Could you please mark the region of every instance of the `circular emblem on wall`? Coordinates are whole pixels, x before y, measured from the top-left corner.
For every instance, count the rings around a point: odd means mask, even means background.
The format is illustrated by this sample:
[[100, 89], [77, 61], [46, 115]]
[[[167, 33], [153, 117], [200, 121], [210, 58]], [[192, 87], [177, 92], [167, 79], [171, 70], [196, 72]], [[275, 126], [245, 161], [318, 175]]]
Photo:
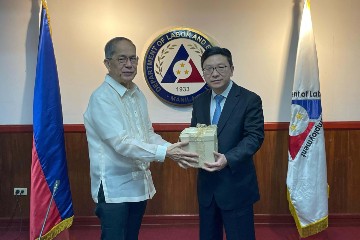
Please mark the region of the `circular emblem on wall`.
[[152, 91], [161, 101], [178, 106], [186, 106], [192, 104], [194, 98], [198, 95], [207, 90], [208, 86], [202, 76], [201, 60], [201, 56], [206, 49], [215, 45], [209, 37], [202, 33], [193, 29], [187, 28], [173, 28], [160, 35], [151, 43], [146, 52], [144, 59], [144, 74], [148, 85]]

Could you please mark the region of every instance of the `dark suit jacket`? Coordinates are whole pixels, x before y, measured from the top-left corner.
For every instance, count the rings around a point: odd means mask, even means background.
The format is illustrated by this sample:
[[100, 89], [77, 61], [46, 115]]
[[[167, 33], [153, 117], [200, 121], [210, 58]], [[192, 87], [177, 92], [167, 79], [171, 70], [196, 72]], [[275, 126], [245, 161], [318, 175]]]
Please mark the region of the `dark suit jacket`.
[[[253, 156], [261, 146], [264, 138], [264, 121], [261, 98], [256, 94], [234, 83], [228, 95], [219, 120], [217, 133], [218, 137], [218, 152], [224, 154], [229, 164], [220, 171], [210, 172], [200, 169], [198, 172], [198, 200], [200, 205], [207, 206], [210, 204], [213, 197], [220, 208], [226, 210], [245, 207], [250, 205], [260, 199], [255, 168], [253, 161]], [[194, 101], [193, 108], [191, 126], [195, 127], [198, 123], [203, 124], [210, 125], [210, 113], [211, 89], [198, 96]]]

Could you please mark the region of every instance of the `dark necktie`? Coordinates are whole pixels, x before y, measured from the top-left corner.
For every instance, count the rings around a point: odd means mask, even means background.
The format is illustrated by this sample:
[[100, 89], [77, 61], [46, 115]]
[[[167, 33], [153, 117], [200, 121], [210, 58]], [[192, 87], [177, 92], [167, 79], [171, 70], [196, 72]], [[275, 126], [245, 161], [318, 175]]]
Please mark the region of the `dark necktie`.
[[216, 102], [216, 106], [212, 121], [213, 126], [214, 125], [217, 125], [218, 122], [221, 114], [221, 106], [220, 104], [221, 102], [224, 98], [224, 96], [220, 95], [216, 95], [215, 98]]

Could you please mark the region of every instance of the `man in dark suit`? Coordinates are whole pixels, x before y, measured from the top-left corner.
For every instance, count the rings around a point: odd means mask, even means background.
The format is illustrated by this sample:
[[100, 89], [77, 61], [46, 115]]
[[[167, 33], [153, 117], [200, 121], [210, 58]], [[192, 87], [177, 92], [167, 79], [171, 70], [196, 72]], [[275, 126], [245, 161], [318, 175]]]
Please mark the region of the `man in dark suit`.
[[233, 75], [234, 68], [231, 53], [227, 48], [213, 47], [204, 52], [201, 59], [201, 63], [205, 80], [211, 89], [194, 99], [191, 123], [192, 128], [199, 124], [217, 124], [218, 152], [214, 152], [215, 162], [206, 164], [198, 173], [198, 195], [200, 222], [200, 240], [223, 240], [223, 228], [228, 240], [245, 240], [255, 239], [253, 204], [260, 199], [255, 167], [253, 161], [253, 156], [261, 146], [264, 138], [264, 121], [261, 98], [256, 94], [244, 88], [239, 86], [230, 79]]

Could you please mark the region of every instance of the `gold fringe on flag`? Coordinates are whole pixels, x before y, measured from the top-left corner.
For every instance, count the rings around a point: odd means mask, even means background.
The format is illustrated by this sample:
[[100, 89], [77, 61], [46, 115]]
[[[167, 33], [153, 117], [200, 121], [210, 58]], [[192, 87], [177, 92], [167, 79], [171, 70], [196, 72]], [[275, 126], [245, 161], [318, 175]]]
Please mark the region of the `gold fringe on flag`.
[[46, 0], [42, 0], [42, 4], [43, 6], [46, 10], [46, 14], [48, 22], [48, 24], [51, 37], [52, 35], [52, 30], [50, 22], [50, 17], [47, 5], [47, 1]]
[[300, 223], [299, 218], [293, 205], [291, 200], [289, 191], [287, 188], [287, 197], [289, 204], [289, 209], [295, 221], [297, 229], [298, 229], [299, 235], [303, 238], [316, 234], [324, 230], [328, 227], [328, 216], [325, 217], [315, 222], [302, 227]]
[[40, 237], [42, 238], [37, 238], [37, 240], [51, 240], [55, 238], [58, 234], [71, 226], [73, 222], [73, 216], [71, 217], [66, 219], [62, 221], [56, 225], [47, 233], [43, 236]]

